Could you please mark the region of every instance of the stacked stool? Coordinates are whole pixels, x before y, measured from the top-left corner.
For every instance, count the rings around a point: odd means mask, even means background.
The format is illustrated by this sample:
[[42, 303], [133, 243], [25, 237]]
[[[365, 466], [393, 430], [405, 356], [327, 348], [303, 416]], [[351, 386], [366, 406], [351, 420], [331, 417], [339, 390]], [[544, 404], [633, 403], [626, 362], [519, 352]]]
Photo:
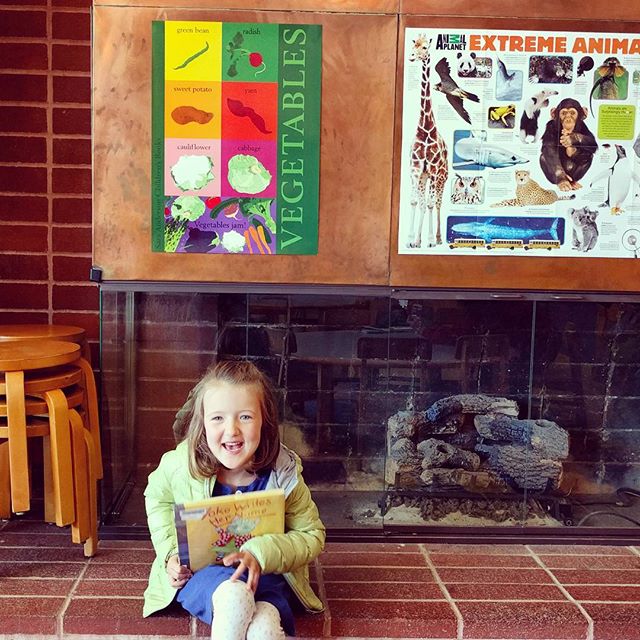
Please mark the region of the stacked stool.
[[45, 488], [45, 519], [61, 526], [71, 525], [73, 542], [84, 543], [85, 556], [93, 556], [97, 547], [97, 480], [102, 477], [102, 466], [96, 388], [91, 366], [80, 350], [82, 344], [88, 356], [82, 328], [50, 325], [0, 325], [0, 518], [30, 510], [31, 503], [27, 438], [41, 437], [43, 441]]
[[91, 359], [85, 330], [80, 327], [65, 325], [23, 324], [0, 324], [0, 342], [30, 341], [37, 340], [52, 340], [70, 342], [80, 345], [83, 356], [89, 363]]

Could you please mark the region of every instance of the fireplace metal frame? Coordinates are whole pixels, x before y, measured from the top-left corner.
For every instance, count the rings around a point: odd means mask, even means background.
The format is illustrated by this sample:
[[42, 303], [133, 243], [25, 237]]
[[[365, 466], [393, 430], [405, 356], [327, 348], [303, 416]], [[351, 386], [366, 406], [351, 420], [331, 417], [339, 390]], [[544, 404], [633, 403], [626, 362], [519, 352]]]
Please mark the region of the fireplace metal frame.
[[[382, 296], [398, 300], [408, 299], [441, 300], [468, 300], [580, 302], [617, 302], [640, 303], [640, 293], [591, 292], [569, 293], [560, 291], [470, 290], [415, 288], [398, 289], [386, 286], [294, 285], [286, 284], [172, 282], [122, 281], [102, 281], [100, 285], [102, 292], [126, 292], [126, 313], [128, 322], [133, 319], [132, 293], [221, 293], [348, 296]], [[504, 526], [457, 526], [384, 524], [378, 528], [329, 528], [327, 540], [334, 542], [453, 543], [478, 544], [484, 543], [499, 544], [595, 544], [638, 545], [640, 541], [640, 528], [567, 526], [562, 527]], [[112, 502], [110, 513], [106, 514], [100, 528], [100, 536], [104, 539], [149, 539], [148, 529], [145, 524], [123, 525], [117, 524], [120, 508], [124, 505], [135, 483], [132, 475], [123, 485], [121, 490]], [[134, 385], [135, 354], [132, 341], [128, 339], [125, 356], [125, 380]], [[125, 408], [127, 421], [132, 425], [135, 419], [135, 408], [132, 399]]]

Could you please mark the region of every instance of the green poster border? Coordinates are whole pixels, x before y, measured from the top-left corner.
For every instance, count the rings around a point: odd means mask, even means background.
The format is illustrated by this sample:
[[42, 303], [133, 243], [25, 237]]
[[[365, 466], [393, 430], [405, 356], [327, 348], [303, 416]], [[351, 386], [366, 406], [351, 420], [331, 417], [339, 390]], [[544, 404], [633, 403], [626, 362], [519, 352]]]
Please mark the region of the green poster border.
[[164, 185], [164, 127], [165, 35], [164, 21], [152, 21], [152, 122], [151, 132], [152, 156], [151, 179], [151, 237], [152, 251], [159, 252], [164, 252], [164, 208], [165, 204]]
[[[318, 255], [319, 192], [320, 166], [320, 134], [322, 50], [322, 25], [294, 24], [281, 24], [279, 42], [278, 111], [278, 193], [276, 201], [278, 208], [277, 217], [277, 255]], [[304, 213], [304, 221], [300, 230], [300, 240], [286, 245], [287, 240], [291, 240], [292, 236], [283, 231], [282, 213], [283, 203], [280, 189], [286, 177], [282, 172], [283, 161], [288, 157], [283, 155], [282, 142], [282, 125], [293, 114], [283, 109], [283, 95], [287, 90], [283, 85], [283, 58], [287, 45], [284, 40], [284, 30], [301, 29], [306, 32], [305, 55], [305, 67], [306, 75], [304, 88], [288, 89], [304, 94], [304, 151], [298, 156], [304, 159], [304, 196], [296, 206], [302, 206]]]
[[[280, 24], [279, 28], [278, 119], [279, 128], [277, 157], [278, 165], [278, 193], [276, 197], [277, 255], [318, 255], [320, 154], [321, 75], [322, 69], [322, 25], [294, 24]], [[153, 252], [164, 252], [164, 216], [165, 200], [164, 185], [165, 141], [165, 21], [152, 21], [152, 92], [151, 152], [152, 156], [151, 177], [151, 246]], [[302, 178], [304, 193], [300, 201], [295, 204], [303, 210], [303, 222], [289, 222], [290, 230], [283, 226], [281, 210], [286, 207], [280, 189], [287, 176], [282, 173], [283, 161], [288, 158], [282, 154], [282, 123], [296, 114], [294, 110], [283, 109], [283, 94], [289, 91], [304, 93], [304, 133], [302, 137], [305, 148], [296, 157], [304, 161], [304, 172]], [[284, 88], [283, 57], [287, 48], [293, 48], [282, 39], [285, 30], [303, 29], [307, 37], [304, 45], [305, 63], [305, 86]], [[250, 26], [255, 23], [242, 23]]]

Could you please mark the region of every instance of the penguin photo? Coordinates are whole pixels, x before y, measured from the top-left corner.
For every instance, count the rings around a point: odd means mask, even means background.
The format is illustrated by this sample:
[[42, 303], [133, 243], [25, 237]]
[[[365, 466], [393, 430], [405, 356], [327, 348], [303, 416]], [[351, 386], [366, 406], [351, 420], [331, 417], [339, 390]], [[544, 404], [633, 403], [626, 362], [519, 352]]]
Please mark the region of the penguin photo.
[[633, 171], [631, 162], [627, 155], [623, 146], [619, 144], [615, 144], [616, 155], [615, 160], [609, 169], [595, 177], [591, 183], [591, 187], [602, 179], [607, 178], [606, 193], [605, 201], [599, 207], [609, 207], [612, 215], [620, 215], [623, 211], [622, 206], [627, 197], [633, 180], [640, 185], [640, 179]]

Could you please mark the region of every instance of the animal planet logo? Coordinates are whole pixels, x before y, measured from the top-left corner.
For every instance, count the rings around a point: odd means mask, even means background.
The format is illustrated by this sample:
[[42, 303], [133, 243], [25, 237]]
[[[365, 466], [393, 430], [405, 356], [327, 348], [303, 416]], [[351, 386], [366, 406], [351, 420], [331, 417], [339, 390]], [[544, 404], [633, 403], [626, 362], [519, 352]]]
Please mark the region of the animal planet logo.
[[466, 36], [463, 34], [438, 34], [436, 42], [436, 50], [466, 50]]

